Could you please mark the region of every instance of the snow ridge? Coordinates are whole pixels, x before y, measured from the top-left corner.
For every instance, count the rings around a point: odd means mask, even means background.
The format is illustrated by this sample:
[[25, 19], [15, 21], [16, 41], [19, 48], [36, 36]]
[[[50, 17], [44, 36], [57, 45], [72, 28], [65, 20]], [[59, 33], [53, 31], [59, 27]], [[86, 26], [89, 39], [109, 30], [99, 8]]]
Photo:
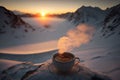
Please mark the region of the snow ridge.
[[16, 33], [14, 34], [19, 33], [25, 33], [31, 31], [31, 32], [36, 30], [32, 27], [32, 26], [25, 22], [19, 17], [12, 12], [13, 11], [8, 10], [4, 7], [0, 6], [0, 19], [1, 17], [0, 22], [0, 35], [5, 34], [12, 34]]

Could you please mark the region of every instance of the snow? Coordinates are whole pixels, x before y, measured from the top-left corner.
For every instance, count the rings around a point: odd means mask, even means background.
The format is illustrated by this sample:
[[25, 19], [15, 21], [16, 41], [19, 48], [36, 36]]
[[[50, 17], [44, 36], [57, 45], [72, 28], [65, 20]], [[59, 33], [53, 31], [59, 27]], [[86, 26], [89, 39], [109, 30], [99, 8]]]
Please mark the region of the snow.
[[120, 78], [118, 75], [119, 73], [120, 75], [120, 66], [119, 68], [120, 64], [119, 62], [120, 58], [120, 53], [119, 55], [120, 50], [119, 48], [117, 49], [112, 49], [110, 48], [108, 49], [104, 47], [100, 48], [102, 47], [98, 48], [96, 48], [90, 49], [82, 50], [76, 53], [75, 55], [80, 57], [81, 60], [85, 62], [82, 62], [84, 65], [95, 71], [104, 73], [112, 77], [113, 80], [119, 80]]
[[[120, 50], [119, 47], [120, 45], [112, 46], [111, 48], [109, 47], [104, 46], [100, 47], [99, 46], [95, 48], [94, 44], [92, 49], [90, 46], [91, 46], [90, 44], [88, 48], [88, 44], [86, 49], [85, 46], [81, 46], [81, 49], [76, 49], [76, 50], [72, 52], [75, 56], [79, 57], [81, 61], [80, 64], [82, 66], [86, 67], [90, 69], [90, 71], [92, 71], [98, 74], [100, 73], [101, 75], [105, 74], [112, 78], [112, 80], [119, 80], [120, 78], [119, 76], [120, 72], [120, 66], [119, 68], [120, 64], [119, 62], [120, 60], [120, 53], [119, 55]], [[28, 80], [37, 79], [35, 80], [39, 79], [48, 80], [50, 79], [54, 80], [54, 79], [56, 80], [56, 77], [61, 80], [68, 79], [73, 79], [74, 77], [78, 80], [78, 76], [77, 78], [75, 74], [73, 77], [69, 76], [71, 77], [66, 76], [68, 77], [61, 76], [51, 73], [49, 73], [48, 68], [48, 63], [51, 63], [51, 60], [48, 60], [52, 58], [52, 55], [56, 53], [56, 51], [51, 51], [53, 52], [47, 52], [42, 54], [40, 53], [31, 55], [30, 53], [27, 58], [27, 56], [23, 55], [23, 57], [19, 55], [14, 55], [13, 57], [9, 55], [13, 55], [11, 54], [1, 55], [1, 58], [5, 59], [14, 60], [14, 59], [19, 57], [18, 61], [34, 62], [32, 64], [36, 65], [37, 66], [42, 65], [40, 64], [45, 64], [41, 66], [44, 66], [40, 68], [33, 74], [31, 74], [29, 78], [28, 79]], [[7, 56], [8, 56], [8, 58], [4, 58]], [[13, 70], [14, 72], [14, 67]], [[28, 70], [29, 72], [29, 67]], [[26, 73], [25, 71], [24, 74]], [[83, 74], [82, 72], [81, 74]], [[47, 60], [49, 61], [46, 61]], [[50, 77], [52, 78], [49, 78]]]
[[[103, 21], [106, 15], [106, 12], [105, 11], [100, 9], [101, 8], [88, 6], [86, 7], [87, 6], [83, 6], [81, 7], [74, 12], [72, 16], [68, 17], [68, 21], [69, 20], [76, 25], [78, 25], [80, 23], [86, 23], [92, 25], [102, 25], [100, 23]], [[95, 26], [95, 28], [98, 28], [98, 26]]]
[[[78, 48], [74, 49], [72, 52], [75, 56], [79, 57], [81, 60], [79, 67], [83, 68], [85, 72], [79, 72], [79, 74], [71, 76], [63, 76], [52, 73], [49, 72], [48, 67], [51, 63], [51, 59], [53, 54], [57, 53], [57, 42], [60, 37], [66, 34], [66, 32], [70, 29], [75, 27], [73, 24], [64, 19], [54, 18], [24, 18], [22, 19], [31, 25], [35, 27], [35, 31], [31, 32], [23, 33], [20, 31], [15, 34], [6, 34], [0, 35], [0, 80], [4, 79], [5, 80], [11, 79], [16, 80], [46, 80], [57, 80], [55, 79], [63, 80], [67, 80], [71, 79], [76, 80], [86, 80], [84, 79], [90, 80], [91, 76], [95, 74], [98, 74], [102, 76], [105, 74], [112, 78], [112, 80], [120, 80], [119, 74], [120, 74], [120, 47], [120, 39], [118, 35], [116, 34], [109, 37], [105, 37], [101, 36], [102, 34], [101, 29], [103, 28], [98, 28], [102, 26], [100, 25], [96, 25], [99, 21], [93, 25], [97, 26], [96, 31], [94, 36], [90, 43], [83, 45]], [[90, 23], [94, 23], [95, 19], [91, 18]], [[103, 18], [101, 16], [101, 15], [97, 17]], [[84, 15], [85, 19], [87, 18]], [[95, 14], [97, 15], [97, 11]], [[114, 30], [117, 31], [119, 30]]]
[[[4, 44], [2, 42], [0, 52], [5, 52], [10, 54], [6, 54], [5, 53], [1, 54], [0, 59], [4, 59], [8, 61], [8, 62], [1, 62], [1, 65], [6, 66], [7, 66], [8, 63], [11, 64], [13, 64], [8, 60], [12, 60], [22, 62], [34, 62], [31, 64], [35, 65], [39, 65], [52, 58], [52, 55], [56, 53], [57, 45], [57, 40], [67, 32], [70, 28], [74, 28], [74, 25], [63, 19], [46, 19], [46, 21], [48, 21], [51, 26], [50, 28], [45, 28], [44, 25], [46, 24], [39, 23], [40, 18], [34, 18], [30, 19], [28, 18], [24, 18], [25, 21], [27, 22], [27, 21], [32, 25], [36, 26], [36, 28], [39, 28], [36, 31], [31, 33], [25, 34], [25, 37], [23, 38], [16, 39], [12, 38], [10, 42], [3, 40]], [[120, 48], [119, 37], [118, 39], [117, 35], [113, 35], [112, 37], [106, 38], [101, 37], [101, 33], [100, 30], [102, 29], [98, 29], [95, 33], [95, 35], [90, 43], [83, 45], [79, 48], [75, 49], [72, 53], [74, 54], [81, 59], [81, 65], [83, 65], [89, 68], [90, 70], [103, 73], [108, 75], [109, 76], [114, 80], [119, 80], [120, 78], [118, 75], [120, 74], [120, 70], [119, 66], [120, 66], [119, 62], [120, 58], [119, 51], [120, 53]], [[47, 72], [38, 72], [35, 74], [30, 78], [28, 79], [32, 79], [35, 78], [36, 80], [41, 78], [47, 78], [49, 76], [53, 78], [56, 77], [51, 75], [53, 74], [48, 73], [47, 75], [48, 70]], [[20, 71], [21, 76], [19, 77], [16, 77], [17, 79], [22, 78], [25, 74], [25, 73], [29, 71], [29, 68], [27, 68], [27, 70], [23, 73], [24, 69], [23, 71]], [[12, 65], [5, 68], [4, 69], [4, 70], [12, 66]], [[68, 79], [71, 77], [67, 77], [64, 79]], [[42, 54], [43, 51], [48, 51]], [[53, 51], [49, 52], [49, 50], [53, 50]], [[18, 55], [18, 53], [21, 53], [21, 55]], [[57, 77], [62, 78], [62, 77], [57, 76]], [[12, 70], [13, 72], [14, 74], [14, 70]], [[46, 47], [44, 46], [49, 45]], [[44, 68], [47, 67], [46, 65]], [[38, 31], [41, 30], [43, 31]], [[2, 67], [1, 70], [3, 69]], [[11, 54], [9, 53], [13, 53]], [[14, 65], [16, 65], [15, 63]], [[43, 69], [42, 67], [41, 69]], [[17, 76], [17, 74], [15, 75]], [[9, 44], [11, 45], [8, 45]], [[10, 46], [12, 47], [9, 47]], [[54, 50], [55, 49], [55, 52]], [[21, 74], [22, 73], [24, 74]], [[46, 77], [45, 76], [46, 74]]]
[[[74, 25], [69, 22], [68, 21], [64, 19], [54, 18], [43, 18], [45, 19], [37, 18], [23, 18], [24, 21], [29, 22], [33, 27], [34, 25], [35, 31], [33, 32], [23, 33], [9, 34], [9, 36], [7, 34], [3, 35], [1, 35], [1, 39], [0, 52], [3, 53], [15, 53], [13, 54], [17, 53], [24, 54], [29, 53], [29, 54], [47, 51], [57, 49], [57, 41], [61, 36], [65, 35], [65, 34], [69, 29], [74, 27]], [[46, 25], [48, 25], [51, 27], [47, 28], [43, 27]], [[13, 36], [16, 35], [16, 37]], [[21, 36], [18, 35], [23, 35]], [[7, 35], [8, 37], [6, 37]], [[50, 45], [47, 45], [48, 44]]]
[[5, 53], [0, 53], [0, 59], [5, 59], [10, 60], [18, 61], [22, 62], [20, 61], [25, 62], [30, 62], [37, 63], [41, 63], [51, 58], [54, 53], [55, 55], [56, 51], [57, 50], [53, 50], [53, 51], [44, 52], [40, 53], [28, 54], [13, 54], [7, 53], [9, 54]]
[[10, 60], [2, 59], [0, 59], [0, 72], [7, 69], [8, 68], [14, 66], [14, 65], [22, 63], [22, 62]]
[[92, 71], [86, 67], [82, 66], [84, 65], [77, 64], [79, 65], [74, 65], [73, 70], [74, 71], [72, 71], [68, 74], [60, 74], [57, 72], [55, 67], [54, 66], [53, 64], [52, 66], [51, 60], [49, 60], [41, 64], [25, 63], [18, 64], [11, 67], [6, 70], [3, 71], [1, 75], [0, 80], [4, 79], [5, 80], [9, 79], [16, 80], [16, 79], [19, 80], [57, 80], [55, 79], [64, 80], [91, 80], [95, 79], [98, 80], [96, 79], [105, 80], [112, 80], [110, 79], [105, 75], [95, 72]]
[[[31, 64], [33, 63], [28, 62], [26, 63], [20, 63], [18, 64], [8, 68], [9, 69], [3, 70], [0, 74], [0, 80], [4, 80], [2, 79], [6, 80], [10, 79], [15, 80], [19, 80], [24, 76], [26, 72], [37, 69], [39, 66], [33, 65]], [[11, 63], [13, 62], [8, 61]], [[15, 62], [14, 64], [16, 64]]]

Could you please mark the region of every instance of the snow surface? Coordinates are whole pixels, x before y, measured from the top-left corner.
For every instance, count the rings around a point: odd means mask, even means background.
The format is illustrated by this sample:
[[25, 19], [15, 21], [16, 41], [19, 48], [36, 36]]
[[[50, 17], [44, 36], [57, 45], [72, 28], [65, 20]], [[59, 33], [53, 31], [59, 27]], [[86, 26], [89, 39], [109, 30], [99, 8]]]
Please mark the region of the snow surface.
[[[56, 49], [57, 41], [61, 36], [65, 35], [65, 34], [70, 28], [74, 28], [74, 25], [63, 19], [52, 19], [42, 20], [43, 21], [47, 22], [49, 23], [44, 23], [40, 21], [41, 19], [37, 18], [31, 18], [33, 19], [28, 18], [24, 18], [25, 21], [30, 23], [31, 25], [36, 26], [37, 30], [34, 32], [25, 34], [24, 33], [25, 37], [17, 38], [10, 37], [6, 39], [6, 37], [4, 36], [2, 36], [1, 41], [3, 41], [0, 46], [0, 64], [7, 67], [4, 67], [9, 74], [11, 74], [15, 80], [18, 79], [18, 80], [22, 78], [26, 73], [27, 72], [38, 69], [38, 65], [40, 65], [45, 61], [53, 57], [51, 56], [56, 53]], [[118, 36], [116, 35], [114, 35], [108, 38], [105, 38], [101, 36], [101, 28], [97, 29], [93, 38], [91, 42], [73, 50], [72, 53], [74, 54], [81, 59], [81, 65], [87, 66], [89, 68], [93, 71], [100, 72], [106, 74], [112, 78], [112, 80], [120, 80], [119, 74], [120, 74], [120, 50], [120, 40]], [[20, 65], [13, 68], [9, 71], [7, 66], [10, 62], [10, 64], [14, 63], [8, 60], [13, 60], [21, 62], [34, 62], [31, 64], [32, 63], [25, 63], [20, 66]], [[42, 78], [48, 78], [43, 76], [49, 76], [49, 74], [45, 74], [43, 70], [43, 72], [39, 72], [39, 70], [37, 70], [38, 72], [34, 74], [31, 75], [34, 75], [30, 78], [29, 79], [31, 80], [37, 78], [36, 80], [42, 75], [41, 79]], [[42, 54], [41, 51], [45, 51], [48, 50], [53, 50], [49, 52], [49, 51]], [[51, 26], [48, 28], [46, 28], [44, 27], [46, 24]], [[69, 77], [62, 77], [65, 79], [69, 79]], [[8, 79], [10, 76], [7, 75], [6, 79]], [[48, 49], [46, 49], [46, 45], [48, 45]], [[3, 68], [0, 68], [1, 69], [0, 71], [3, 71]], [[3, 59], [7, 60], [9, 61], [3, 61]], [[3, 72], [1, 74], [3, 75], [2, 78], [4, 77]], [[16, 76], [13, 74], [18, 73]], [[24, 53], [20, 55], [18, 53]], [[26, 66], [25, 68], [26, 64], [28, 64], [27, 68]], [[55, 77], [55, 76], [51, 78], [48, 79], [51, 79]], [[44, 47], [45, 49], [43, 50], [42, 48]], [[31, 51], [31, 52], [29, 51], [30, 49]], [[18, 67], [19, 69], [19, 70], [17, 69]], [[4, 52], [6, 53], [1, 53]], [[55, 52], [54, 50], [55, 48]], [[16, 56], [15, 54], [16, 52]], [[22, 65], [22, 69], [21, 67]]]
[[17, 64], [23, 63], [22, 62], [10, 60], [2, 59], [0, 59], [0, 72], [4, 70]]
[[[74, 65], [74, 66], [72, 70], [69, 74], [63, 74], [63, 73], [61, 74], [57, 72], [56, 68], [52, 65], [51, 60], [49, 60], [41, 64], [35, 64], [28, 62], [30, 63], [21, 63], [13, 66], [1, 72], [1, 75], [0, 80], [4, 80], [2, 79], [7, 80], [9, 79], [14, 80], [58, 80], [56, 79], [63, 80], [112, 80], [110, 79], [105, 75], [92, 71], [91, 70], [87, 68], [82, 65], [78, 64], [79, 65]], [[11, 61], [10, 63], [12, 63]]]
[[[22, 54], [43, 52], [52, 50], [57, 49], [57, 40], [62, 36], [66, 34], [66, 33], [69, 29], [74, 27], [74, 25], [69, 22], [68, 21], [64, 19], [54, 18], [24, 18], [22, 19], [31, 25], [34, 26], [35, 30], [34, 32], [20, 33], [19, 33], [13, 34], [15, 35], [17, 36], [15, 37], [14, 38], [12, 33], [11, 35], [10, 33], [8, 37], [7, 36], [6, 38], [7, 34], [3, 35], [0, 36], [0, 45], [1, 43], [0, 48], [0, 52], [3, 53], [18, 53]], [[48, 28], [44, 27], [47, 25], [51, 26]], [[18, 36], [21, 35], [23, 36]]]

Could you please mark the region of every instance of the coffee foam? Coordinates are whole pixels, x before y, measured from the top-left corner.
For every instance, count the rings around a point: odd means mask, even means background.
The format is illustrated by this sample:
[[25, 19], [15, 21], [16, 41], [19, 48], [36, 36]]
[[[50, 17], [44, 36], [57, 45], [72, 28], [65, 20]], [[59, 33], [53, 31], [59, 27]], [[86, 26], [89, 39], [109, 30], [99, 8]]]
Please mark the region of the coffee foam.
[[68, 62], [70, 61], [75, 57], [70, 54], [60, 54], [56, 56], [55, 59], [56, 61], [63, 62]]

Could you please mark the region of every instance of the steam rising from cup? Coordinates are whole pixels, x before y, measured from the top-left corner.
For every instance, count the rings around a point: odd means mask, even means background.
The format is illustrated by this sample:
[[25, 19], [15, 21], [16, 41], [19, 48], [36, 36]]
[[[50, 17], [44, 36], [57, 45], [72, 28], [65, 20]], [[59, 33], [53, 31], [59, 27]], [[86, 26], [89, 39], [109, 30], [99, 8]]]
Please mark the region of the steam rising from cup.
[[70, 51], [75, 48], [81, 46], [82, 44], [86, 44], [87, 43], [91, 40], [95, 30], [93, 27], [86, 24], [81, 24], [79, 25], [75, 28], [68, 31], [67, 34], [59, 39], [58, 44], [59, 54], [63, 54], [65, 52]]

